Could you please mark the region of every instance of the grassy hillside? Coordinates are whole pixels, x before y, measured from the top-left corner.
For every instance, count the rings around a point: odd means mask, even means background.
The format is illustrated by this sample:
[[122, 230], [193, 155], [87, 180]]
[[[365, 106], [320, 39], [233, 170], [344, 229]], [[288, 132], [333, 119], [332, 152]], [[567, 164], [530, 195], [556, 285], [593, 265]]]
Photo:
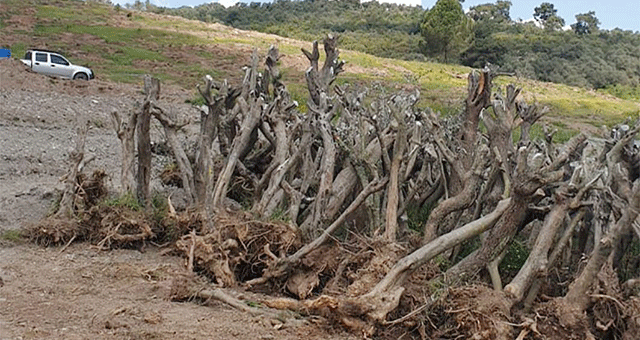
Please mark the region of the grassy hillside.
[[[254, 32], [238, 30], [217, 24], [210, 24], [178, 18], [127, 10], [92, 2], [68, 0], [3, 0], [0, 4], [0, 45], [11, 47], [14, 56], [20, 57], [29, 46], [60, 50], [74, 62], [91, 66], [99, 78], [119, 82], [141, 82], [141, 75], [150, 73], [166, 82], [192, 89], [206, 73], [218, 79], [226, 78], [233, 83], [240, 80], [242, 66], [246, 64], [253, 48], [264, 54], [270, 44], [277, 44], [285, 56], [280, 63], [285, 82], [296, 99], [302, 102], [306, 99], [304, 72], [308, 65], [300, 50], [302, 46], [310, 49], [310, 43]], [[459, 66], [379, 58], [359, 52], [342, 51], [341, 56], [347, 63], [346, 72], [339, 78], [339, 82], [360, 85], [380, 84], [389, 91], [400, 89], [420, 89], [422, 96], [421, 106], [428, 106], [445, 113], [457, 112], [461, 108], [466, 89], [466, 75], [471, 69]], [[499, 77], [496, 84], [514, 83], [524, 88], [523, 94], [531, 101], [536, 101], [551, 108], [549, 121], [562, 131], [558, 138], [565, 138], [586, 124], [593, 126], [609, 125], [631, 116], [637, 117], [640, 113], [640, 103], [626, 100], [584, 89], [508, 77]]]

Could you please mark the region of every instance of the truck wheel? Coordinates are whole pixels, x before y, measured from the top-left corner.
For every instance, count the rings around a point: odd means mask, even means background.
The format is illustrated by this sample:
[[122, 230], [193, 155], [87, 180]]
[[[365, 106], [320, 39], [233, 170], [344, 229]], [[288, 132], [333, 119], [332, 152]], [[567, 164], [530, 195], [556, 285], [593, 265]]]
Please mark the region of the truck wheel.
[[84, 81], [88, 80], [88, 75], [84, 73], [79, 73], [75, 75], [73, 79], [75, 80], [79, 79], [80, 80], [86, 80]]

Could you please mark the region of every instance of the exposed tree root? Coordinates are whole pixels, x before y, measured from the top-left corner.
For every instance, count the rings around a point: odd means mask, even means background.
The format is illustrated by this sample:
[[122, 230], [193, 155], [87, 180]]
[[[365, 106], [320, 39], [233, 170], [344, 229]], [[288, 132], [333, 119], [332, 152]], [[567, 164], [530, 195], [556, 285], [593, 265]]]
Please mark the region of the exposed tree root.
[[212, 287], [208, 283], [200, 281], [191, 273], [184, 273], [186, 274], [176, 276], [172, 281], [170, 297], [171, 301], [190, 301], [196, 299], [204, 301], [216, 300], [226, 304], [236, 309], [254, 316], [265, 317], [271, 319], [274, 323], [274, 327], [280, 328], [284, 324], [295, 325], [299, 325], [305, 322], [283, 313], [275, 309], [271, 309], [267, 304], [259, 306], [259, 301], [249, 301], [238, 298], [236, 292], [218, 287]]
[[219, 286], [230, 287], [237, 285], [238, 281], [245, 281], [260, 275], [262, 271], [268, 264], [285, 256], [300, 246], [300, 237], [296, 229], [284, 223], [266, 222], [246, 218], [242, 214], [234, 216], [230, 215], [220, 215], [215, 219], [211, 230], [206, 229], [184, 235], [176, 244], [177, 250], [188, 258], [193, 258], [195, 269], [203, 271], [205, 275], [209, 275]]
[[[58, 213], [56, 213], [33, 225], [25, 227], [25, 234], [28, 239], [37, 244], [44, 246], [53, 246], [64, 245], [73, 242], [73, 240], [84, 240], [88, 238], [90, 233], [90, 228], [84, 226], [82, 222], [74, 218], [60, 217]], [[80, 215], [98, 204], [107, 194], [107, 189], [104, 182], [107, 176], [103, 170], [96, 170], [90, 177], [81, 172], [76, 172], [74, 189], [72, 192], [66, 194], [69, 203], [57, 202], [60, 204], [71, 204], [66, 209], [74, 215]], [[62, 207], [57, 210], [59, 212]]]
[[91, 209], [84, 215], [83, 219], [80, 223], [87, 231], [87, 239], [94, 244], [100, 249], [108, 249], [126, 247], [141, 247], [145, 241], [152, 239], [155, 235], [146, 217], [145, 213], [124, 208], [119, 207], [101, 206], [96, 206]]
[[504, 293], [492, 289], [484, 286], [472, 286], [451, 289], [446, 300], [449, 302], [447, 307], [446, 312], [454, 317], [457, 323], [461, 328], [458, 330], [469, 339], [484, 339], [488, 340], [509, 339], [513, 339], [513, 330], [509, 323], [509, 319], [511, 303]]
[[78, 225], [75, 221], [67, 219], [48, 218], [36, 224], [25, 228], [25, 235], [30, 241], [42, 246], [56, 246], [65, 244], [71, 240], [77, 238], [80, 230]]

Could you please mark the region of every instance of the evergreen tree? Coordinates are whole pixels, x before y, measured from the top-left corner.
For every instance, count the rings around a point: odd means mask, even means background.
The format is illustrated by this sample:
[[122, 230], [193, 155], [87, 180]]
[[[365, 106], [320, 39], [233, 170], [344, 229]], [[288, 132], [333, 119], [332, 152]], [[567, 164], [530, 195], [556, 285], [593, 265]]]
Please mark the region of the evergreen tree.
[[420, 27], [424, 40], [424, 49], [427, 55], [442, 55], [445, 64], [455, 55], [465, 48], [471, 39], [472, 35], [472, 21], [466, 17], [458, 0], [438, 0], [434, 7], [426, 12]]
[[557, 9], [555, 9], [553, 4], [547, 2], [543, 2], [539, 7], [534, 8], [534, 17], [545, 29], [552, 30], [557, 30], [563, 27], [565, 23], [564, 19], [563, 19], [557, 15]]
[[598, 32], [600, 22], [595, 15], [595, 11], [590, 11], [587, 13], [578, 14], [574, 17], [576, 18], [576, 23], [571, 25], [572, 29], [576, 34], [581, 35], [590, 34]]

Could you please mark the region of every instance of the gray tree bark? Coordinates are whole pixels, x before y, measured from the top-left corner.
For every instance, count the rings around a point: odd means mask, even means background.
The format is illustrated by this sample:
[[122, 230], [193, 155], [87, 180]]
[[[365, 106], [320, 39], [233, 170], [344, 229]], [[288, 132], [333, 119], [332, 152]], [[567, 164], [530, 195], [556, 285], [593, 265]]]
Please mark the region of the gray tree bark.
[[149, 188], [151, 172], [151, 151], [150, 130], [151, 108], [154, 102], [158, 100], [160, 91], [160, 84], [159, 79], [147, 75], [144, 79], [144, 88], [145, 98], [140, 115], [138, 119], [136, 128], [137, 136], [138, 167], [136, 175], [137, 191], [137, 196], [139, 201], [146, 206], [150, 206], [150, 195]]

